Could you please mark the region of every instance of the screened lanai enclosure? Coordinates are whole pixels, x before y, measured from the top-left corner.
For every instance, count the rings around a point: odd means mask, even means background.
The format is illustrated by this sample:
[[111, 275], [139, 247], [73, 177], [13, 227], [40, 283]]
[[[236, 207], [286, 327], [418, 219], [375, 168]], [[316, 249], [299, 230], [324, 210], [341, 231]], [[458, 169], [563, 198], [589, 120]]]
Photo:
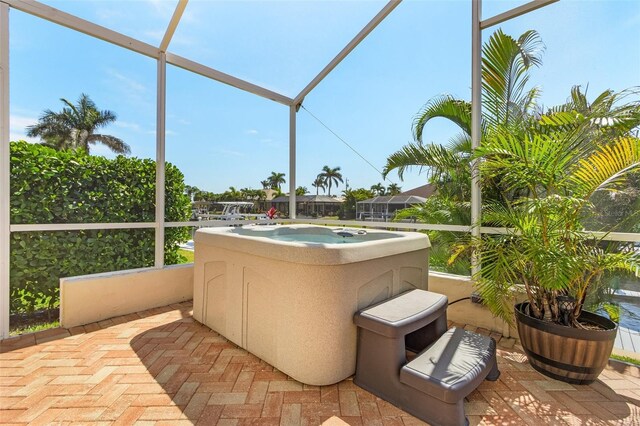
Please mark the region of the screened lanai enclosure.
[[425, 202], [426, 198], [413, 195], [396, 195], [394, 196], [379, 196], [369, 199], [357, 202], [356, 205], [356, 218], [359, 220], [372, 220], [387, 221], [392, 220], [398, 210], [405, 209], [415, 205], [421, 204]]
[[[359, 65], [361, 49], [382, 49], [387, 43], [383, 36], [419, 27], [419, 21], [444, 19], [436, 14], [456, 7], [446, 18], [457, 24], [464, 62], [444, 62], [436, 68], [444, 74], [463, 69], [460, 79], [461, 92], [471, 87], [470, 135], [472, 148], [481, 144], [481, 76], [482, 44], [489, 32], [522, 16], [555, 7], [558, 0], [425, 2], [393, 0], [386, 2], [278, 2], [278, 8], [270, 9], [267, 2], [227, 2], [190, 0], [93, 2], [14, 0], [0, 0], [0, 339], [9, 336], [13, 284], [32, 261], [41, 276], [48, 276], [46, 264], [73, 263], [75, 259], [46, 259], [47, 249], [32, 253], [29, 247], [48, 247], [41, 242], [87, 248], [97, 238], [114, 238], [116, 230], [130, 230], [151, 249], [148, 257], [119, 270], [100, 270], [100, 276], [86, 278], [92, 282], [107, 280], [110, 291], [128, 291], [128, 287], [147, 278], [156, 283], [180, 282], [185, 289], [192, 284], [192, 269], [168, 265], [165, 256], [166, 239], [194, 226], [224, 226], [215, 221], [172, 220], [176, 196], [170, 189], [180, 173], [198, 182], [189, 165], [207, 167], [206, 179], [237, 178], [241, 183], [246, 169], [255, 168], [268, 153], [282, 153], [274, 165], [265, 165], [265, 174], [278, 168], [286, 171], [288, 192], [293, 195], [306, 178], [317, 174], [309, 160], [318, 157], [331, 164], [346, 156], [367, 157], [366, 142], [356, 155], [326, 146], [321, 139], [300, 139], [301, 134], [315, 133], [308, 118], [317, 92], [327, 99], [355, 88], [345, 102], [340, 129], [353, 128], [352, 137], [362, 128], [393, 119], [397, 105], [389, 105], [383, 121], [359, 115], [357, 105], [373, 102], [377, 93], [400, 85], [404, 71], [414, 64], [410, 54], [386, 57], [388, 75], [381, 76], [377, 87], [358, 87], [358, 75], [377, 72], [374, 64]], [[61, 211], [36, 221], [37, 215], [21, 215], [18, 201], [28, 190], [11, 191], [13, 153], [10, 142], [19, 138], [13, 128], [31, 124], [22, 119], [41, 113], [21, 107], [19, 99], [28, 97], [27, 85], [48, 93], [51, 99], [76, 96], [77, 87], [101, 69], [111, 85], [99, 105], [117, 102], [125, 117], [128, 110], [144, 110], [141, 124], [120, 120], [119, 127], [147, 142], [136, 154], [153, 162], [145, 164], [144, 173], [119, 176], [124, 180], [141, 180], [156, 189], [152, 199], [142, 199], [129, 213], [105, 221], [99, 211], [87, 211], [83, 219]], [[380, 211], [380, 221], [368, 221], [366, 226], [468, 234], [499, 233], [504, 229], [481, 226], [481, 181], [473, 162], [470, 194], [471, 222], [453, 225], [421, 223], [384, 223], [388, 210]], [[78, 286], [87, 281], [56, 275], [54, 281], [64, 278], [62, 312], [77, 323], [83, 322], [82, 302], [71, 303]], [[219, 133], [215, 118], [230, 110], [238, 119], [237, 132], [255, 138], [253, 145], [242, 152], [239, 141]], [[28, 53], [41, 45], [50, 53], [72, 54], [82, 59], [63, 69], [56, 63], [38, 63], [38, 56]], [[252, 127], [255, 114], [273, 123], [286, 138], [281, 138]], [[640, 245], [640, 234], [629, 232], [608, 232], [605, 239]], [[431, 96], [404, 86], [393, 94], [401, 104], [409, 92], [422, 104]], [[271, 41], [268, 23], [287, 22], [287, 34]], [[323, 46], [323, 33], [338, 33], [345, 42]], [[432, 54], [450, 54], [446, 39], [429, 39], [438, 48]], [[289, 222], [296, 222], [296, 196], [288, 198]], [[188, 127], [196, 120], [209, 125], [205, 132], [191, 134]], [[229, 44], [238, 57], [225, 57], [216, 51], [216, 47]], [[415, 25], [404, 25], [393, 18], [397, 13], [416, 18]], [[21, 36], [42, 29], [45, 36], [39, 41]], [[147, 308], [142, 297], [128, 308], [131, 312]], [[235, 22], [240, 26], [236, 31], [222, 30], [222, 22]], [[200, 112], [199, 105], [216, 104], [214, 114]], [[110, 62], [101, 57], [100, 48], [116, 55]], [[252, 27], [265, 24], [265, 34], [251, 34]], [[33, 168], [44, 176], [52, 171], [41, 169], [36, 157]], [[233, 73], [240, 62], [253, 71]], [[379, 145], [389, 144], [390, 135], [381, 133]], [[190, 148], [189, 142], [197, 139], [204, 141], [202, 147]], [[196, 81], [196, 90], [186, 92], [186, 82]], [[50, 195], [45, 187], [39, 195], [44, 204]], [[291, 9], [291, 15], [275, 17], [276, 11]], [[47, 44], [49, 33], [59, 37], [54, 45]], [[145, 297], [153, 297], [153, 287], [141, 290]], [[189, 152], [189, 159], [179, 162], [179, 152]], [[306, 72], [297, 72], [295, 65], [304, 62]], [[110, 193], [95, 194], [95, 199], [109, 199]], [[417, 198], [405, 200], [404, 205], [425, 201]], [[69, 212], [82, 210], [75, 204], [66, 206]], [[118, 179], [108, 179], [115, 194]], [[223, 142], [211, 148], [206, 144], [215, 139]], [[328, 102], [325, 111], [342, 107]], [[136, 258], [137, 254], [129, 251], [120, 257]], [[28, 144], [21, 147], [21, 154], [29, 151]], [[416, 33], [417, 48], [424, 48]], [[457, 19], [458, 8], [466, 14]], [[304, 11], [313, 6], [313, 16]], [[140, 194], [128, 194], [129, 201]], [[99, 255], [90, 261], [100, 263]], [[180, 163], [178, 168], [165, 162]], [[105, 154], [96, 147], [95, 154]]]

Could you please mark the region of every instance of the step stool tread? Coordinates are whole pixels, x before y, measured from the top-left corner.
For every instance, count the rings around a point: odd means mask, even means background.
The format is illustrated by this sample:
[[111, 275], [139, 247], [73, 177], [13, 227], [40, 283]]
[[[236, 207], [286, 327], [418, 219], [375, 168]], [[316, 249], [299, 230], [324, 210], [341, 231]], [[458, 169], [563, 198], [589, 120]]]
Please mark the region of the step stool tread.
[[457, 328], [451, 328], [435, 342], [428, 347], [411, 362], [402, 367], [400, 374], [400, 382], [412, 387], [443, 401], [453, 403], [463, 398], [474, 390], [487, 375], [490, 371], [495, 361], [495, 341], [489, 337]]
[[422, 290], [416, 289], [407, 292], [357, 313], [353, 319], [356, 325], [386, 336], [394, 337], [414, 331], [432, 322], [446, 311], [448, 300], [445, 295]]

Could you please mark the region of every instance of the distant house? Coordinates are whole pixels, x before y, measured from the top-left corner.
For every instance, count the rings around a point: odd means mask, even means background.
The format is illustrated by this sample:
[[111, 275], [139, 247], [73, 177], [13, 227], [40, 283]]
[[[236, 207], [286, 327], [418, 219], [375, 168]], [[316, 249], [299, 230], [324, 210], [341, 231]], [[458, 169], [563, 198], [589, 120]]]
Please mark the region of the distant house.
[[266, 212], [272, 206], [271, 201], [275, 198], [279, 191], [272, 189], [261, 189], [264, 194], [264, 198], [256, 201], [256, 210], [262, 212]]
[[278, 193], [278, 191], [274, 189], [264, 189], [262, 190], [265, 195], [265, 199], [266, 201], [270, 201], [274, 199]]
[[[301, 196], [296, 196], [296, 216], [318, 217], [327, 216], [336, 216], [340, 207], [344, 201], [341, 197], [332, 197], [324, 195], [305, 195]], [[285, 215], [289, 216], [289, 195], [276, 197], [271, 201], [271, 205]]]
[[424, 203], [428, 197], [432, 195], [435, 191], [435, 186], [428, 184], [404, 192], [400, 194], [391, 196], [379, 196], [365, 200], [356, 203], [356, 220], [386, 221], [391, 220], [395, 215], [396, 211], [402, 209], [410, 207], [413, 205]]
[[415, 196], [422, 197], [426, 199], [435, 193], [436, 189], [434, 185], [430, 184], [426, 184], [403, 192], [398, 195]]

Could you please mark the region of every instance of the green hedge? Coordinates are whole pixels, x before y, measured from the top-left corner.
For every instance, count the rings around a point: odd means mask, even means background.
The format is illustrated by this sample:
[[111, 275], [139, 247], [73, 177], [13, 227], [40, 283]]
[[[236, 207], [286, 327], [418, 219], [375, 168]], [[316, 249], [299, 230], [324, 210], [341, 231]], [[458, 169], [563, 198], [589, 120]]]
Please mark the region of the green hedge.
[[[11, 224], [150, 222], [155, 221], [155, 161], [119, 156], [112, 160], [73, 151], [58, 151], [39, 145], [20, 141], [11, 143]], [[15, 232], [11, 234], [11, 312], [21, 312], [53, 307], [59, 303], [59, 278], [71, 276], [152, 266], [154, 262], [154, 229], [122, 230], [58, 231], [54, 232]], [[187, 221], [190, 215], [190, 202], [184, 191], [184, 176], [176, 167], [167, 163], [166, 168], [165, 217], [166, 221]], [[165, 264], [179, 263], [178, 243], [189, 238], [188, 228], [165, 228]]]

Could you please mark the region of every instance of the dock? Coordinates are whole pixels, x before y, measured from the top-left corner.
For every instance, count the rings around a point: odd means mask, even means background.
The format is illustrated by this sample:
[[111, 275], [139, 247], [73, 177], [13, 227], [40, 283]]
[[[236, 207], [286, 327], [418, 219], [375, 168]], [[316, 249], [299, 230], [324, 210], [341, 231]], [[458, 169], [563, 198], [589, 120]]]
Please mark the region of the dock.
[[640, 353], [640, 331], [634, 330], [629, 329], [624, 327], [619, 327], [619, 328], [614, 344], [614, 348], [621, 349], [627, 352]]

